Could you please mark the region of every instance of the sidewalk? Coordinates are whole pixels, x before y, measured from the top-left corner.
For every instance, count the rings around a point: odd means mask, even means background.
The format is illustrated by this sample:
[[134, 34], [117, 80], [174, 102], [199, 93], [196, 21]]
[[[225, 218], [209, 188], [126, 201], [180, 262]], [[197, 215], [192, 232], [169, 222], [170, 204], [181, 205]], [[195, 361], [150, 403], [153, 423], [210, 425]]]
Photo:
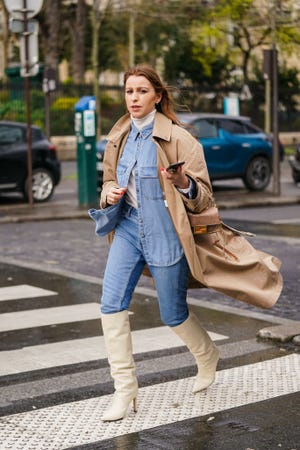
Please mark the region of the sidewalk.
[[[82, 219], [89, 218], [87, 211], [89, 207], [97, 207], [97, 205], [79, 205], [77, 191], [77, 182], [76, 177], [65, 176], [63, 172], [62, 180], [58, 186], [57, 186], [52, 199], [46, 203], [36, 204], [32, 207], [28, 204], [24, 202], [17, 203], [15, 199], [10, 203], [2, 201], [0, 196], [0, 223], [11, 223], [29, 221], [55, 220], [74, 219]], [[272, 180], [266, 191], [260, 192], [250, 192], [245, 189], [241, 181], [237, 180], [218, 181], [213, 184], [216, 202], [220, 210], [247, 207], [288, 205], [291, 204], [300, 204], [300, 186], [293, 183], [289, 166], [287, 161], [283, 161], [281, 169], [280, 197], [273, 194]], [[75, 165], [73, 170], [77, 170]]]

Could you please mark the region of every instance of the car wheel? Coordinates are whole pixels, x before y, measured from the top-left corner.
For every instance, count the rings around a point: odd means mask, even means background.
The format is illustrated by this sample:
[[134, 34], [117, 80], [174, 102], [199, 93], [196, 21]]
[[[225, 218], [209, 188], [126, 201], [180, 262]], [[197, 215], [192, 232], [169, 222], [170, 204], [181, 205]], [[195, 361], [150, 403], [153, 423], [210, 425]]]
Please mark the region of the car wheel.
[[[53, 193], [54, 189], [54, 182], [52, 174], [47, 170], [42, 168], [38, 168], [33, 170], [32, 177], [32, 186], [33, 202], [44, 202], [50, 199]], [[27, 200], [28, 198], [28, 178], [25, 184], [24, 191], [24, 195]]]
[[254, 191], [261, 191], [265, 189], [268, 185], [270, 181], [271, 175], [271, 170], [270, 163], [268, 159], [262, 156], [257, 156], [250, 161], [247, 167], [243, 181], [247, 189]]

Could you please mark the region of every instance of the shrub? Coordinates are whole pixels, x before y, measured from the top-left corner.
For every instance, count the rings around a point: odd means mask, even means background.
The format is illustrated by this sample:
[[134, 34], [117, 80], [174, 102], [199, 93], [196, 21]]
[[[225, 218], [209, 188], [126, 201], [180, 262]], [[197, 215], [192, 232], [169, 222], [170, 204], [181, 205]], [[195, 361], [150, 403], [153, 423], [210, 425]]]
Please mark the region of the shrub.
[[76, 97], [60, 97], [55, 100], [51, 106], [50, 110], [51, 124], [51, 135], [74, 135], [74, 109], [75, 105], [79, 99]]

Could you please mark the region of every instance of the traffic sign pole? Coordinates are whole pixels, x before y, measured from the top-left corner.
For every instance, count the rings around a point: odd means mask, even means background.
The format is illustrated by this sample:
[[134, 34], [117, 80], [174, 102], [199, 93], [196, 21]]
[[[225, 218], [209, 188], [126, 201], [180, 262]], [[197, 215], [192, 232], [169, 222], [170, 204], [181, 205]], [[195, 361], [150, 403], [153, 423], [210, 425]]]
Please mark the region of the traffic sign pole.
[[27, 155], [28, 177], [28, 187], [27, 185], [28, 193], [28, 198], [29, 204], [32, 208], [33, 206], [32, 177], [32, 146], [31, 123], [30, 95], [29, 63], [29, 40], [27, 8], [27, 0], [23, 0], [24, 27], [25, 53], [25, 74], [24, 79], [25, 91], [26, 107], [27, 129]]

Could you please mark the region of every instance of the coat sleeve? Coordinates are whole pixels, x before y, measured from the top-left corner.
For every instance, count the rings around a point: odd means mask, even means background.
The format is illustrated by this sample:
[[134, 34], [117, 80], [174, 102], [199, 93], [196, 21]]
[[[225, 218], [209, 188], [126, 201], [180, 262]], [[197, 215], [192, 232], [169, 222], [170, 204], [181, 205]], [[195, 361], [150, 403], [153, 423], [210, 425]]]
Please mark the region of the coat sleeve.
[[202, 146], [190, 133], [183, 129], [181, 129], [180, 136], [177, 141], [177, 156], [178, 160], [184, 160], [185, 162], [184, 169], [186, 174], [194, 181], [196, 188], [196, 198], [190, 199], [183, 195], [182, 196], [183, 201], [185, 204], [186, 209], [192, 212], [199, 212], [205, 209], [214, 202], [211, 184], [209, 176]]
[[116, 147], [110, 140], [107, 144], [104, 155], [104, 163], [103, 184], [100, 199], [100, 207], [105, 209], [108, 205], [106, 199], [108, 191], [113, 187], [119, 187], [116, 177], [116, 171], [118, 156], [118, 152]]

